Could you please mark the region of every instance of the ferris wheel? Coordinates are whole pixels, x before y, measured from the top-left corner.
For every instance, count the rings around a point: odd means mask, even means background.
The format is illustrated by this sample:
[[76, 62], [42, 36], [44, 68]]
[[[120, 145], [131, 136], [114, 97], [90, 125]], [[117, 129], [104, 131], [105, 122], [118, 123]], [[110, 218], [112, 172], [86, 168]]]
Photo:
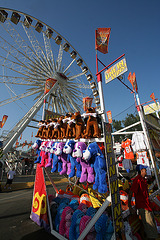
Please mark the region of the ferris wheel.
[[49, 95], [47, 102], [47, 109], [57, 113], [64, 114], [68, 112], [82, 111], [82, 99], [87, 96], [92, 96], [94, 99], [94, 103], [98, 106], [100, 102], [98, 95], [97, 84], [87, 65], [80, 55], [66, 39], [60, 34], [43, 22], [27, 14], [14, 10], [0, 8], [0, 43], [0, 65], [1, 69], [0, 74], [0, 83], [6, 86], [10, 93], [11, 97], [0, 100], [0, 107], [13, 102], [26, 99], [32, 96], [34, 102], [44, 94], [45, 84], [47, 79], [56, 79], [57, 83]]
[[[36, 18], [22, 12], [12, 9], [0, 8], [0, 85], [6, 88], [10, 95], [2, 98], [3, 94], [1, 94], [0, 103], [0, 107], [15, 103], [28, 103], [28, 98], [33, 103], [30, 109], [9, 133], [6, 138], [4, 150], [7, 152], [10, 147], [33, 118], [42, 106], [45, 98], [46, 98], [46, 109], [50, 111], [64, 115], [65, 113], [78, 111], [83, 112], [83, 98], [88, 96], [93, 98], [93, 104], [95, 104], [98, 110], [100, 107], [100, 100], [96, 82], [89, 68], [78, 52], [75, 49], [64, 37], [51, 27]], [[52, 81], [56, 81], [56, 83], [47, 94], [44, 94], [46, 82], [51, 80]]]

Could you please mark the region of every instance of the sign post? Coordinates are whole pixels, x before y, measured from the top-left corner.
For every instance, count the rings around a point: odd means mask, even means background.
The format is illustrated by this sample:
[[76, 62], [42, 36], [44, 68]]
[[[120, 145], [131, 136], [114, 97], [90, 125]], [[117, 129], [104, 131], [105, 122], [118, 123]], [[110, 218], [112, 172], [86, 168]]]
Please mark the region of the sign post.
[[[102, 83], [102, 77], [101, 72], [107, 68], [106, 66], [102, 71], [98, 71], [98, 62], [99, 60], [97, 56], [97, 50], [103, 53], [107, 53], [108, 51], [108, 44], [106, 44], [105, 47], [105, 51], [101, 51], [104, 50], [104, 48], [102, 48], [103, 42], [99, 40], [101, 48], [99, 50], [96, 44], [96, 63], [97, 79], [99, 92], [101, 109], [103, 121], [104, 144], [105, 148], [105, 153], [107, 169], [108, 178], [110, 194], [111, 194], [111, 203], [113, 223], [115, 235], [115, 239], [119, 239], [119, 235], [121, 235], [122, 239], [126, 239], [123, 233], [124, 231], [123, 227], [124, 229], [122, 214], [121, 204], [119, 190], [118, 184], [118, 180], [114, 155], [112, 138], [111, 131], [111, 125], [106, 122], [106, 114], [104, 102]], [[123, 67], [123, 64], [126, 68], [126, 61], [122, 59], [121, 63], [115, 65], [111, 68], [107, 70], [105, 74], [106, 78], [110, 81], [114, 79], [112, 75], [114, 72], [114, 76], [118, 76], [122, 74], [122, 71], [120, 71], [122, 65]], [[108, 42], [106, 39], [105, 43], [108, 43], [109, 40], [109, 35], [106, 34], [106, 38], [108, 39]], [[96, 42], [97, 44], [97, 33], [96, 35]], [[106, 33], [108, 29], [107, 27], [106, 31]], [[115, 70], [118, 69], [117, 71]]]

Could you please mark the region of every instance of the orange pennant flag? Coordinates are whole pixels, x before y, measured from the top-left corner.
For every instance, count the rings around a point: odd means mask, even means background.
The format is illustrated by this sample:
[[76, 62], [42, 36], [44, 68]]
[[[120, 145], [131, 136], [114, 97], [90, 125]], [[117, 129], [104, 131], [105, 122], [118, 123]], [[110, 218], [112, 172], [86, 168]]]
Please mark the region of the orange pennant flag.
[[7, 115], [3, 115], [3, 117], [1, 123], [1, 129], [3, 127], [8, 117]]
[[138, 86], [137, 85], [135, 71], [132, 76], [131, 71], [128, 76], [128, 79], [132, 85], [133, 89], [133, 91], [139, 92], [138, 91]]
[[155, 98], [155, 96], [153, 92], [150, 96], [155, 103], [156, 103]]

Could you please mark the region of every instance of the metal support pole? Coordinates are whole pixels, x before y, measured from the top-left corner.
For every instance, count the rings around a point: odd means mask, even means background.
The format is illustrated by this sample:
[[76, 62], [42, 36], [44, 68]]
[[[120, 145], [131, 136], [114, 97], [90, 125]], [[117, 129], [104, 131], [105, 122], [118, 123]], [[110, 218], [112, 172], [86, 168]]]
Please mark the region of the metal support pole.
[[[98, 87], [100, 100], [101, 111], [103, 112], [102, 115], [104, 122], [106, 122], [106, 118], [105, 107], [103, 95], [102, 80], [102, 76], [100, 72], [97, 76]], [[98, 74], [98, 65], [97, 50], [96, 52], [96, 70]]]
[[140, 100], [137, 92], [136, 94], [136, 99], [138, 104], [137, 109], [140, 119], [141, 123], [145, 138], [146, 138], [146, 142], [150, 157], [154, 171], [158, 187], [159, 189], [160, 187], [160, 185], [159, 180], [157, 175], [155, 163], [153, 157], [151, 145], [149, 140], [149, 136], [146, 124], [145, 122], [143, 113], [141, 103], [140, 105]]

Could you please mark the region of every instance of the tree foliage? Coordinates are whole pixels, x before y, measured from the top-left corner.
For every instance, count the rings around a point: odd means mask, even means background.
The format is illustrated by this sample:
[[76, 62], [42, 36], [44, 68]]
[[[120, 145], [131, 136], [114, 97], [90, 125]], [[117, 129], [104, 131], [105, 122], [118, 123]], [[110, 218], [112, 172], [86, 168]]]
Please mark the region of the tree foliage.
[[[113, 132], [115, 132], [121, 129], [131, 125], [139, 121], [140, 121], [138, 114], [127, 114], [127, 115], [124, 120], [114, 120], [113, 118], [112, 124], [113, 128]], [[142, 129], [141, 124], [139, 124], [126, 130], [126, 132], [129, 131], [127, 132], [136, 131], [142, 131]], [[125, 137], [125, 135], [115, 135], [114, 138], [115, 142], [121, 142]], [[127, 135], [128, 138], [132, 138], [132, 135]]]

